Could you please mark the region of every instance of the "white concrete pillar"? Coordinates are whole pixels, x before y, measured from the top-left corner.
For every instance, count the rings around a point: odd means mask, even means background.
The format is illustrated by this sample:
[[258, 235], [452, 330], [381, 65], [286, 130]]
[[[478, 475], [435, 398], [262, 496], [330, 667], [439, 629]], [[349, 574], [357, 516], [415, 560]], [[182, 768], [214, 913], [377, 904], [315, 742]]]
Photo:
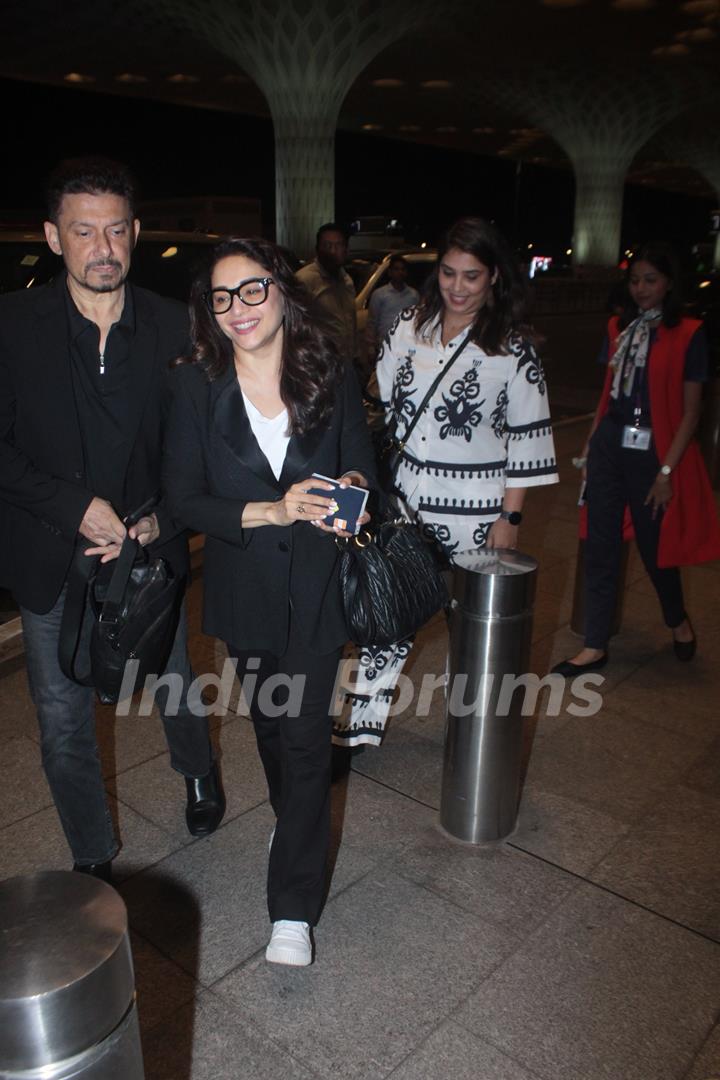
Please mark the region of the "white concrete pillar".
[[703, 78], [676, 81], [667, 65], [635, 72], [610, 65], [590, 78], [585, 58], [568, 57], [553, 64], [543, 57], [520, 73], [509, 69], [477, 87], [477, 102], [488, 95], [517, 118], [525, 118], [552, 137], [561, 146], [574, 166], [576, 181], [573, 257], [577, 265], [605, 267], [615, 266], [619, 256], [625, 176], [635, 154], [661, 127], [707, 93]]
[[572, 248], [574, 264], [585, 266], [615, 266], [618, 261], [621, 238], [621, 227], [625, 178], [627, 170], [626, 160], [615, 162], [610, 148], [599, 147], [596, 152], [571, 154], [575, 175], [576, 187]]
[[[435, 0], [223, 0], [155, 0], [170, 18], [205, 36], [222, 53], [232, 59], [258, 84], [269, 104], [275, 129], [276, 215], [276, 239], [306, 258], [313, 250], [318, 225], [334, 217], [334, 138], [338, 114], [349, 88], [361, 72], [385, 48], [424, 21], [449, 16], [446, 2], [440, 11]], [[241, 171], [244, 147], [237, 146], [238, 167]]]
[[335, 196], [335, 164], [334, 159], [335, 121], [274, 114], [275, 155], [276, 237], [278, 242], [289, 247], [300, 257], [307, 257], [314, 251], [316, 231], [319, 225], [334, 218]]

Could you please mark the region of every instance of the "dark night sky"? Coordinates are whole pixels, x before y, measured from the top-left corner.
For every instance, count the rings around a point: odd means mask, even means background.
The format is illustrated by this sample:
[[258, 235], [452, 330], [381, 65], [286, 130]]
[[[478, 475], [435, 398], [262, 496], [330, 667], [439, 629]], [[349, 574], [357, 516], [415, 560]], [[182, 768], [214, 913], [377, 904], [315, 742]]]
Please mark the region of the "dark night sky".
[[[6, 164], [0, 183], [0, 211], [20, 208], [37, 212], [42, 205], [42, 178], [61, 157], [93, 152], [107, 154], [128, 162], [137, 174], [144, 197], [152, 198], [198, 194], [254, 196], [262, 200], [265, 232], [272, 233], [274, 214], [273, 135], [270, 120], [92, 93], [72, 88], [40, 86], [0, 79], [4, 107]], [[510, 237], [517, 227], [516, 242], [559, 255], [571, 241], [573, 184], [571, 171], [524, 165], [518, 178], [514, 162], [340, 131], [336, 141], [336, 205], [338, 218], [349, 220], [360, 215], [381, 214], [398, 217], [405, 224], [407, 240], [434, 242], [441, 228], [464, 213], [478, 213], [494, 219]], [[648, 237], [665, 237], [684, 247], [707, 238], [712, 201], [627, 185], [622, 245], [628, 246]], [[516, 185], [519, 181], [517, 222], [515, 210]]]

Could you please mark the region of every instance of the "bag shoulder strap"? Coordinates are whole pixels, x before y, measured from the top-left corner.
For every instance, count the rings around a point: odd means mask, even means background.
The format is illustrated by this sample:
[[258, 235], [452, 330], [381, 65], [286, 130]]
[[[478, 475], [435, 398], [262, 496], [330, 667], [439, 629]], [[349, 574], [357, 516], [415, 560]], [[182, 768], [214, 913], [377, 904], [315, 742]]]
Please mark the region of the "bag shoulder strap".
[[103, 623], [117, 622], [119, 609], [124, 597], [127, 584], [140, 547], [139, 543], [126, 535], [119, 553], [107, 591], [103, 601], [100, 619]]
[[463, 351], [470, 340], [470, 329], [468, 329], [468, 333], [463, 341], [454, 352], [448, 363], [439, 373], [434, 380], [418, 408], [407, 429], [405, 430], [403, 439], [396, 441], [397, 449], [403, 450], [410, 436], [422, 414], [426, 409], [438, 387], [445, 377], [447, 373]]
[[91, 581], [94, 577], [99, 561], [99, 557], [92, 558], [84, 555], [84, 548], [77, 546], [68, 578], [58, 644], [58, 658], [61, 669], [68, 679], [87, 686], [92, 686], [89, 657], [81, 671], [77, 663], [77, 656], [85, 614], [87, 593]]

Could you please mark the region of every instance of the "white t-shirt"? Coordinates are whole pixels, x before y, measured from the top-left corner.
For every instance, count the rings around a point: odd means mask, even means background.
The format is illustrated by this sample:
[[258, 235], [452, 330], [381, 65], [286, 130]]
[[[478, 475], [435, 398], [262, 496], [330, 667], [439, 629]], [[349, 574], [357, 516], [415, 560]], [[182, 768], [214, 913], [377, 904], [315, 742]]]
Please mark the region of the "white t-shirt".
[[245, 394], [241, 391], [246, 411], [251, 428], [261, 450], [266, 457], [276, 478], [280, 477], [285, 459], [290, 436], [287, 431], [288, 427], [288, 416], [286, 408], [274, 418], [267, 418], [259, 411]]

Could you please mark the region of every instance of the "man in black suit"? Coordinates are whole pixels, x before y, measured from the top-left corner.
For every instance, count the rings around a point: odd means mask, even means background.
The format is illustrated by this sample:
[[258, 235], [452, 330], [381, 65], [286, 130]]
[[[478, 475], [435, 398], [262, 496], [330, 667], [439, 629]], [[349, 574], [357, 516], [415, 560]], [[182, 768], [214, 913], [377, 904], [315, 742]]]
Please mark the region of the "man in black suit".
[[[49, 180], [46, 237], [52, 251], [63, 258], [66, 270], [50, 284], [0, 297], [0, 583], [13, 592], [22, 616], [29, 683], [41, 729], [43, 765], [77, 870], [110, 879], [112, 860], [119, 850], [108, 810], [95, 736], [94, 691], [69, 680], [60, 669], [57, 652], [68, 578], [74, 558], [101, 556], [102, 572], [108, 572], [127, 531], [122, 519], [145, 505], [150, 510], [128, 530], [131, 536], [168, 560], [177, 574], [188, 573], [187, 540], [155, 500], [159, 485], [169, 362], [186, 350], [189, 317], [183, 305], [131, 285], [126, 279], [140, 224], [134, 214], [134, 186], [126, 168], [102, 158], [63, 162]], [[185, 776], [187, 791], [186, 821], [192, 835], [207, 835], [218, 826], [224, 811], [224, 799], [204, 717], [193, 715], [186, 698], [192, 675], [187, 656], [187, 634], [184, 610], [166, 673], [179, 673], [185, 687], [177, 715], [166, 715], [169, 693], [158, 692], [173, 768]]]

